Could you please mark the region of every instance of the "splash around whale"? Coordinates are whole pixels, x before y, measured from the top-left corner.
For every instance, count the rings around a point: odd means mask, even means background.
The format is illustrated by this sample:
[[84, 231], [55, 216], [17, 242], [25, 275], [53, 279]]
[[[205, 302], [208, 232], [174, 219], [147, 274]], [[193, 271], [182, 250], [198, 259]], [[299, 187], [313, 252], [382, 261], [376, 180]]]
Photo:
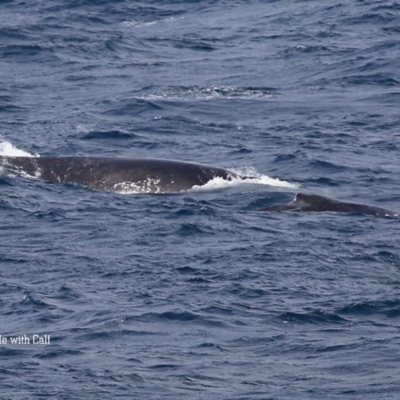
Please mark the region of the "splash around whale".
[[253, 177], [242, 176], [234, 172], [221, 168], [200, 164], [173, 160], [142, 158], [81, 157], [67, 156], [61, 157], [0, 156], [0, 166], [11, 172], [41, 179], [52, 182], [80, 184], [96, 190], [106, 190], [120, 192], [155, 193], [175, 193], [188, 190], [197, 186], [203, 186], [215, 178], [219, 178], [229, 181], [236, 179], [242, 180], [255, 178]]

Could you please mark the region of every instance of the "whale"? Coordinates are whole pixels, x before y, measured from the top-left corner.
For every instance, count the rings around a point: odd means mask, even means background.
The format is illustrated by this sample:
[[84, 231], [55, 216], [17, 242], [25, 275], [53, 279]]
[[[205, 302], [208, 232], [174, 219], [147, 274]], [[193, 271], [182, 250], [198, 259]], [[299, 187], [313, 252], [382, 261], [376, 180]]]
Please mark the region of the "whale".
[[248, 178], [239, 175], [232, 171], [216, 167], [188, 162], [163, 159], [139, 158], [93, 157], [77, 156], [41, 157], [17, 156], [0, 156], [0, 166], [8, 172], [41, 179], [51, 182], [79, 184], [95, 190], [104, 190], [120, 192], [159, 193], [174, 193], [188, 190], [196, 186], [201, 186], [215, 178], [221, 178], [227, 180]]
[[[165, 159], [74, 156], [42, 157], [18, 156], [0, 156], [0, 167], [12, 173], [45, 180], [51, 182], [77, 184], [85, 186], [91, 189], [119, 192], [152, 193], [177, 193], [189, 190], [196, 186], [202, 186], [215, 178], [221, 178], [229, 181], [233, 179], [256, 179], [251, 176], [243, 176], [229, 170], [217, 167], [189, 162]], [[377, 216], [400, 216], [397, 212], [375, 206], [341, 201], [318, 195], [299, 192], [294, 199], [286, 204], [276, 205], [263, 208], [257, 211], [269, 212], [278, 211], [305, 212], [327, 212], [356, 213]]]
[[300, 192], [296, 194], [294, 199], [290, 202], [286, 204], [267, 207], [260, 209], [259, 211], [271, 212], [274, 211], [311, 212], [328, 212], [351, 213], [356, 213], [375, 216], [399, 216], [399, 213], [372, 205], [361, 204], [357, 203], [345, 202], [318, 195], [303, 193]]

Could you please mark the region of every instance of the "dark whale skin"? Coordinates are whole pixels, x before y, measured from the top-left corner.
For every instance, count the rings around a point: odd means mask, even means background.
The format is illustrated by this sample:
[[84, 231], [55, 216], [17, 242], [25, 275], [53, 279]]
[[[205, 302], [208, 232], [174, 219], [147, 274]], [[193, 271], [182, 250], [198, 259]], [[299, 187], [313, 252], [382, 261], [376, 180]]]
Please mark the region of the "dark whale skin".
[[268, 207], [258, 210], [268, 212], [277, 211], [287, 211], [310, 212], [329, 212], [352, 213], [359, 213], [367, 215], [380, 216], [396, 216], [400, 215], [396, 212], [375, 206], [348, 202], [343, 202], [322, 196], [311, 194], [299, 193], [295, 196], [294, 200], [286, 204]]
[[77, 183], [96, 190], [133, 191], [148, 193], [173, 193], [191, 189], [194, 186], [200, 186], [217, 177], [229, 180], [240, 177], [233, 172], [221, 168], [181, 161], [160, 159], [142, 158], [83, 157], [14, 157], [0, 156], [0, 165], [10, 171], [54, 182]]

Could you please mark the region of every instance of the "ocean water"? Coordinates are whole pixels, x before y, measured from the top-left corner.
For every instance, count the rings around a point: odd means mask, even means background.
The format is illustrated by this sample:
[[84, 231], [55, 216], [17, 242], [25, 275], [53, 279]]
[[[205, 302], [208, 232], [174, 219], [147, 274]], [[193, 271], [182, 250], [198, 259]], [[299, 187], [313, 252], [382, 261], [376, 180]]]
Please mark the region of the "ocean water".
[[400, 7], [397, 1], [157, 1], [0, 1], [0, 154], [156, 157], [190, 161], [259, 174], [259, 183], [230, 184], [215, 182], [208, 187], [172, 195], [128, 194], [94, 191], [74, 184], [58, 184], [0, 173], [1, 238], [0, 243], [0, 399], [159, 399], [398, 399], [400, 395], [400, 235], [398, 218], [376, 218], [359, 214], [259, 212], [260, 208], [290, 201], [298, 190], [400, 211], [399, 175], [400, 127]]

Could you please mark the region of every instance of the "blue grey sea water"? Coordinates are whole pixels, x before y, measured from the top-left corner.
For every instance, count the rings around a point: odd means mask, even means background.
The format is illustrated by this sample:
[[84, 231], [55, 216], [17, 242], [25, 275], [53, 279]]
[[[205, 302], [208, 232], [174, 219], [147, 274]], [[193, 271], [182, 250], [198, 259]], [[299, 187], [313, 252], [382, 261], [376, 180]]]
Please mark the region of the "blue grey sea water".
[[77, 155], [171, 158], [254, 172], [271, 180], [269, 184], [222, 185], [173, 195], [125, 194], [95, 191], [73, 184], [56, 184], [20, 176], [0, 175], [0, 399], [399, 399], [400, 395], [400, 249], [399, 218], [374, 218], [360, 214], [259, 212], [259, 208], [290, 201], [298, 190], [400, 211], [400, 4], [396, 1], [289, 0], [285, 1], [115, 1], [107, 0], [1, 1], [0, 8], [0, 147], [2, 154]]

